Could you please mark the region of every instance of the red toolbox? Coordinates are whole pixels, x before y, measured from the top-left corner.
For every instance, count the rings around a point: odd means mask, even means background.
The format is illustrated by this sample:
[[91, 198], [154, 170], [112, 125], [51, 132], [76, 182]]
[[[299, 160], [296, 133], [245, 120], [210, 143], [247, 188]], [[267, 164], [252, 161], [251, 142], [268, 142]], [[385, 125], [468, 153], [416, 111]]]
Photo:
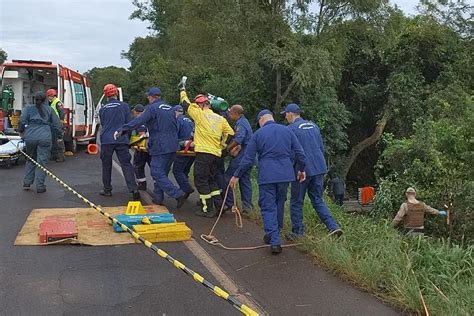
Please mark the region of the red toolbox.
[[68, 238], [77, 238], [78, 234], [76, 225], [73, 220], [59, 219], [61, 218], [53, 219], [49, 218], [40, 223], [39, 228], [39, 233], [40, 243], [44, 243], [51, 242]]

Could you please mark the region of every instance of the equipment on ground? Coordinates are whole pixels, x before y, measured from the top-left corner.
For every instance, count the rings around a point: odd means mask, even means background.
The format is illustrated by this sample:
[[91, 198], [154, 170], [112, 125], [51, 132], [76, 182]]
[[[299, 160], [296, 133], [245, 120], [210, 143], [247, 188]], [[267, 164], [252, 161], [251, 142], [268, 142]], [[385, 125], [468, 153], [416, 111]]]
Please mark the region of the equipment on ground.
[[54, 218], [50, 219], [45, 219], [39, 226], [39, 235], [40, 243], [47, 243], [62, 240], [69, 238], [77, 238], [78, 234], [76, 225], [73, 220], [69, 220], [58, 218]]
[[87, 147], [87, 153], [93, 155], [95, 155], [99, 153], [99, 146], [96, 144], [89, 144]]
[[372, 187], [363, 187], [358, 189], [358, 201], [360, 205], [366, 205], [370, 204], [374, 202], [375, 193], [375, 189]]
[[152, 242], [184, 241], [186, 240], [190, 240], [192, 235], [192, 230], [183, 222], [177, 222], [179, 223], [160, 224], [138, 225], [133, 225], [133, 230], [142, 236], [146, 239]]
[[[116, 216], [117, 220], [129, 228], [131, 228], [135, 225], [145, 224], [146, 225], [158, 224], [169, 223], [174, 223], [175, 219], [173, 214], [169, 213], [151, 214], [130, 215], [122, 214]], [[113, 228], [115, 232], [125, 232], [120, 225], [114, 223]]]

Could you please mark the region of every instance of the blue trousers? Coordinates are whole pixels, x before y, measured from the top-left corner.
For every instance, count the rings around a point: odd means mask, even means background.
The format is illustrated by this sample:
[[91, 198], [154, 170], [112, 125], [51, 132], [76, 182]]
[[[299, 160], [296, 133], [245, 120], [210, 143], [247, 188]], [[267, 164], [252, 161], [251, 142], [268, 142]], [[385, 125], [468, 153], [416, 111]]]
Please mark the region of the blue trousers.
[[[239, 180], [239, 187], [242, 203], [244, 209], [252, 209], [253, 205], [252, 198], [252, 189], [250, 177], [251, 175], [251, 169], [250, 169], [242, 175]], [[241, 159], [235, 158], [230, 161], [230, 162], [225, 173], [225, 183], [228, 184], [231, 178], [237, 169], [239, 165]], [[229, 190], [226, 201], [225, 202], [228, 207], [232, 206], [234, 202], [234, 198], [233, 191]]]
[[303, 213], [303, 206], [306, 193], [307, 193], [311, 201], [312, 205], [320, 219], [325, 225], [329, 231], [340, 228], [337, 223], [336, 223], [323, 199], [323, 192], [324, 190], [323, 185], [324, 175], [308, 176], [305, 181], [301, 183], [297, 181], [292, 182], [291, 189], [290, 210], [292, 226], [292, 232], [296, 234], [304, 234]]
[[289, 182], [284, 182], [282, 183], [260, 184], [259, 187], [259, 205], [261, 212], [265, 232], [270, 238], [270, 245], [275, 246], [281, 244], [280, 235], [280, 231], [283, 225], [284, 206], [286, 199]]
[[164, 192], [171, 197], [177, 199], [185, 193], [181, 189], [175, 186], [168, 177], [169, 172], [175, 156], [175, 153], [167, 153], [169, 154], [153, 155], [151, 157], [151, 175], [153, 178], [155, 183], [154, 188], [154, 203], [162, 203], [164, 199]]
[[111, 178], [113, 156], [114, 151], [119, 161], [126, 183], [128, 190], [132, 192], [137, 190], [137, 185], [135, 181], [135, 177], [133, 168], [131, 162], [131, 156], [129, 150], [128, 144], [101, 144], [100, 157], [102, 161], [102, 178], [104, 191], [112, 191]]
[[[31, 157], [37, 161], [41, 166], [46, 166], [49, 160], [51, 149], [52, 144], [51, 139], [39, 140], [32, 141], [26, 140], [26, 153]], [[36, 171], [36, 166], [29, 160], [27, 158], [25, 168], [24, 184], [33, 184], [36, 180], [36, 185], [37, 189], [43, 189], [45, 186], [45, 181], [46, 173], [38, 168]]]
[[178, 184], [181, 190], [187, 193], [194, 191], [190, 183], [188, 177], [191, 167], [194, 161], [194, 157], [180, 156], [176, 156], [174, 159], [172, 171], [176, 181]]
[[146, 182], [146, 178], [145, 169], [146, 164], [151, 165], [151, 157], [148, 152], [142, 151], [135, 151], [133, 161], [134, 173], [135, 171], [135, 176], [138, 182]]

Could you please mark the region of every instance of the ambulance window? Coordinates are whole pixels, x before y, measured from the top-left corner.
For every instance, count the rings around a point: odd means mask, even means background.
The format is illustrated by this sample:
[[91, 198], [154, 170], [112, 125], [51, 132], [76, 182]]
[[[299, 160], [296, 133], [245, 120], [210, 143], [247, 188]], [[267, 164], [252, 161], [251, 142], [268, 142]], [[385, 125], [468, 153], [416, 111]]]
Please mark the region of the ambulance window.
[[84, 105], [85, 104], [84, 95], [84, 90], [82, 85], [74, 82], [74, 89], [75, 93], [76, 103], [80, 105]]

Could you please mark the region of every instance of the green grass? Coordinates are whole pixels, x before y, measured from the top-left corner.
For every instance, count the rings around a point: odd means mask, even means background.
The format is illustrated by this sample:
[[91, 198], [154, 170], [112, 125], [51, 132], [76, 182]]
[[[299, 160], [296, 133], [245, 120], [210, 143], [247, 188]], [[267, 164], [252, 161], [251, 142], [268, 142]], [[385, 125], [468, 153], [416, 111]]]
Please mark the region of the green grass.
[[[445, 240], [426, 237], [409, 237], [403, 236], [390, 226], [389, 221], [377, 222], [365, 216], [347, 214], [339, 207], [329, 202], [329, 206], [334, 216], [344, 231], [344, 237], [340, 239], [327, 238], [327, 232], [307, 200], [304, 209], [304, 220], [306, 227], [306, 236], [301, 240], [302, 244], [301, 249], [315, 258], [319, 264], [358, 286], [363, 288], [404, 311], [424, 314], [424, 308], [421, 301], [421, 294], [431, 315], [474, 315], [474, 279], [473, 246], [460, 246]], [[290, 229], [288, 206], [286, 212], [285, 232]], [[258, 222], [262, 222], [257, 211], [249, 217]], [[254, 182], [254, 201], [257, 206], [258, 191]]]

